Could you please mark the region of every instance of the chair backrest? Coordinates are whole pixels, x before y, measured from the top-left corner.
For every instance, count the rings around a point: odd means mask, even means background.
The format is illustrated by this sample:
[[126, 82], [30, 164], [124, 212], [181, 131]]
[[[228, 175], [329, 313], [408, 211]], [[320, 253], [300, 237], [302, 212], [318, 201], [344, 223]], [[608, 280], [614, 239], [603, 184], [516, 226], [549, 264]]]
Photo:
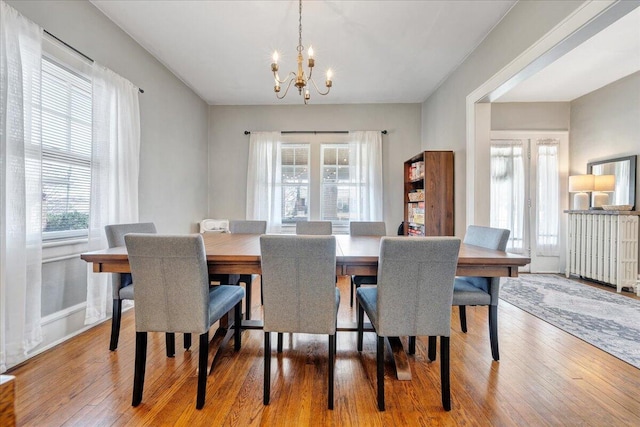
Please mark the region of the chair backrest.
[[[469, 225], [464, 240], [464, 244], [468, 244], [496, 250], [505, 251], [509, 238], [510, 230], [473, 225]], [[464, 280], [476, 287], [483, 290], [491, 295], [491, 305], [497, 305], [499, 297], [499, 289], [500, 277], [495, 277], [491, 278], [487, 277], [466, 277]]]
[[474, 225], [469, 225], [464, 238], [464, 243], [496, 250], [504, 251], [508, 242], [510, 231], [505, 229], [494, 228]]
[[135, 233], [125, 235], [129, 261], [135, 285], [135, 311], [136, 331], [179, 332], [201, 334], [209, 330], [209, 290], [208, 271], [204, 243], [201, 235], [156, 235]]
[[[109, 248], [125, 246], [124, 236], [128, 233], [148, 233], [155, 234], [157, 231], [154, 223], [132, 223], [128, 224], [114, 224], [105, 226], [105, 232]], [[130, 285], [132, 281], [130, 274], [122, 274], [112, 273], [112, 293], [113, 299], [120, 299], [119, 290], [123, 287]]]
[[265, 234], [267, 226], [267, 221], [255, 220], [232, 220], [229, 224], [229, 229], [230, 233], [241, 234]]
[[150, 233], [154, 234], [157, 233], [156, 228], [154, 223], [132, 223], [128, 224], [121, 224], [105, 225], [105, 231], [109, 247], [112, 248], [114, 247], [125, 246], [124, 236], [128, 233]]
[[450, 336], [451, 310], [454, 281], [460, 245], [460, 239], [452, 237], [382, 237], [380, 247], [377, 294], [378, 334], [382, 336], [415, 336], [419, 335], [440, 336]]
[[362, 221], [358, 222], [350, 222], [350, 236], [386, 236], [386, 227], [385, 222], [367, 222]]
[[312, 333], [321, 334], [334, 334], [336, 327], [336, 288], [335, 284], [336, 264], [336, 241], [334, 236], [302, 236], [280, 235], [262, 235], [260, 239], [264, 308], [264, 331]]
[[329, 221], [301, 221], [296, 223], [296, 235], [332, 235], [332, 223]]

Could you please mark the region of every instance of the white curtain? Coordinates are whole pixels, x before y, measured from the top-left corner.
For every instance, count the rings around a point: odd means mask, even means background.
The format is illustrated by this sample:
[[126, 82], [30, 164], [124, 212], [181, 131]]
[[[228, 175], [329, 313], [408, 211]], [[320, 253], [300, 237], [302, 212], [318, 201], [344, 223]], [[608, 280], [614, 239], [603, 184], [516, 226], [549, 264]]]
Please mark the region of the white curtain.
[[277, 233], [281, 231], [282, 219], [281, 169], [280, 150], [281, 145], [280, 132], [252, 132], [250, 136], [250, 144], [248, 161], [247, 184], [246, 218], [250, 220], [267, 220], [267, 233]]
[[524, 223], [525, 211], [524, 196], [525, 192], [524, 145], [522, 140], [491, 140], [491, 165], [490, 210], [490, 223], [492, 227], [507, 229], [511, 231], [507, 248], [507, 252], [524, 253]]
[[546, 256], [555, 256], [559, 255], [559, 217], [560, 213], [559, 202], [559, 178], [558, 157], [559, 139], [540, 139], [536, 141], [537, 149], [537, 194], [536, 199], [537, 216], [536, 221], [537, 231], [536, 236], [537, 240], [536, 249], [537, 255]]
[[350, 167], [349, 178], [351, 182], [351, 191], [349, 203], [349, 215], [351, 220], [364, 221], [383, 221], [383, 215], [382, 141], [381, 131], [353, 131], [348, 134], [350, 138], [349, 145], [351, 159], [349, 163]]
[[42, 341], [41, 321], [41, 263], [42, 257], [41, 186], [40, 168], [41, 158], [41, 115], [40, 111], [42, 28], [28, 20], [4, 2], [0, 2], [0, 215], [0, 373], [25, 360], [28, 352]]
[[[89, 251], [103, 249], [108, 247], [104, 230], [104, 225], [122, 223], [138, 222], [138, 190], [140, 135], [140, 124], [138, 88], [128, 81], [110, 70], [94, 63], [92, 69], [93, 112], [92, 151], [92, 173], [89, 236]], [[93, 273], [89, 264], [87, 283], [87, 304], [85, 324], [90, 324], [103, 319], [109, 315], [112, 305], [111, 281], [107, 275]]]

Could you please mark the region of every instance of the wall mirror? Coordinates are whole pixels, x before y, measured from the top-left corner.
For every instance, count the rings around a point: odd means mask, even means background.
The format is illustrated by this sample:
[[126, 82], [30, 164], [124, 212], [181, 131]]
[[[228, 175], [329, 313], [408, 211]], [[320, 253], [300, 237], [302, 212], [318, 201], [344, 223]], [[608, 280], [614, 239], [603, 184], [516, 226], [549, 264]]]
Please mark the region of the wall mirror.
[[635, 207], [635, 194], [636, 172], [636, 166], [637, 156], [630, 156], [591, 162], [587, 163], [587, 173], [597, 175], [615, 175], [615, 186], [614, 191], [609, 194], [609, 205], [631, 205], [633, 210]]

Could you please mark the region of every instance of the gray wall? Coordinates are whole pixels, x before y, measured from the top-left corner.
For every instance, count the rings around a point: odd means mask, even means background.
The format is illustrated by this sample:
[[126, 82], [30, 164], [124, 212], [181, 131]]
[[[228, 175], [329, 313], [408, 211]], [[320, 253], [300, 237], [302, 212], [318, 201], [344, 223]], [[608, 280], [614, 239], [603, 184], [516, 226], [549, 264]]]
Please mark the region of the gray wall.
[[246, 212], [246, 182], [249, 145], [249, 136], [243, 134], [245, 130], [265, 131], [284, 130], [388, 130], [388, 135], [383, 135], [384, 202], [384, 216], [389, 234], [393, 234], [403, 219], [403, 162], [420, 151], [420, 122], [421, 104], [372, 104], [368, 105], [305, 105], [269, 106], [210, 106], [209, 111], [209, 218], [244, 219]]
[[195, 231], [195, 222], [206, 214], [207, 200], [207, 106], [197, 95], [89, 2], [83, 1], [7, 1], [10, 5], [27, 17], [75, 48], [144, 89], [145, 93], [140, 95], [141, 139], [139, 192], [140, 221], [155, 221], [159, 232], [183, 233]]
[[[579, 98], [571, 102], [570, 164], [570, 174], [586, 174], [587, 162], [632, 155], [640, 155], [640, 72], [635, 73]], [[636, 173], [636, 210], [640, 201], [640, 174]]]
[[526, 1], [518, 2], [475, 50], [469, 56], [440, 86], [423, 104], [422, 117], [422, 149], [454, 149], [456, 157], [455, 197], [456, 235], [463, 235], [466, 226], [466, 97], [538, 40], [581, 5], [582, 1]]
[[570, 116], [570, 102], [532, 102], [530, 103], [491, 103], [491, 130], [538, 130], [542, 131], [561, 130], [569, 130]]

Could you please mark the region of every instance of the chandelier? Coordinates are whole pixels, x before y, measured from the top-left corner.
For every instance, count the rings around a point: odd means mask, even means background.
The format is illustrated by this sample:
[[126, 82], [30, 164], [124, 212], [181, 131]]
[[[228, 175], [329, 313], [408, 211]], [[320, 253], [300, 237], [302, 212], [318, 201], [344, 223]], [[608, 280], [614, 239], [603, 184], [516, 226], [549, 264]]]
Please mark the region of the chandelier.
[[[310, 82], [314, 87], [318, 94], [323, 95], [327, 95], [332, 87], [332, 73], [330, 69], [327, 72], [325, 84], [327, 90], [323, 93], [318, 87], [312, 78], [312, 74], [315, 63], [313, 49], [311, 45], [307, 51], [308, 57], [307, 63], [308, 67], [308, 76], [303, 69], [303, 52], [304, 48], [302, 44], [302, 0], [299, 0], [299, 40], [297, 48], [297, 72], [291, 71], [285, 80], [280, 79], [278, 73], [278, 52], [274, 51], [271, 67], [275, 81], [274, 91], [278, 99], [283, 99], [287, 94], [292, 84], [296, 86], [300, 95], [302, 96], [306, 105], [310, 98], [310, 92], [306, 85]], [[281, 96], [281, 85], [286, 84], [286, 89]]]

